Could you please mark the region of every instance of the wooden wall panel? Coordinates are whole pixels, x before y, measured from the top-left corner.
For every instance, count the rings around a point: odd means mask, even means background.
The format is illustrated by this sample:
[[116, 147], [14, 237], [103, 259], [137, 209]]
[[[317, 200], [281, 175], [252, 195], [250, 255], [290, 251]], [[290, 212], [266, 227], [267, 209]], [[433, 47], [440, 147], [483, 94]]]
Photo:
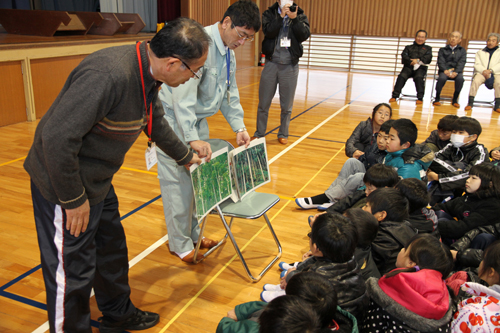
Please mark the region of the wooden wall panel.
[[87, 55], [78, 55], [76, 56], [42, 59], [35, 59], [31, 60], [31, 68], [33, 87], [34, 102], [36, 114], [36, 118], [40, 118], [46, 113], [64, 85], [68, 76], [71, 72]]
[[10, 125], [15, 123], [27, 121], [26, 103], [24, 94], [23, 77], [21, 66], [21, 61], [12, 61], [8, 62], [0, 62], [0, 77], [2, 78], [0, 81], [0, 126]]

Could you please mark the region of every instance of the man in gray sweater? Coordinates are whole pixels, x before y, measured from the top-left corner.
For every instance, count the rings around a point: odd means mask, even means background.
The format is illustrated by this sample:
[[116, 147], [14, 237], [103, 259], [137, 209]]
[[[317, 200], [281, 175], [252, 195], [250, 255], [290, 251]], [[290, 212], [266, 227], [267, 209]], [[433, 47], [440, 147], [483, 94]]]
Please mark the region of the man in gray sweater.
[[157, 96], [159, 85], [163, 82], [170, 86], [177, 86], [189, 80], [205, 62], [210, 40], [202, 26], [192, 20], [183, 18], [171, 22], [149, 42], [103, 49], [88, 56], [72, 71], [60, 93], [37, 127], [33, 144], [24, 165], [31, 178], [33, 204], [47, 298], [48, 314], [51, 332], [91, 332], [89, 298], [93, 287], [97, 303], [103, 316], [100, 326], [100, 333], [118, 332], [151, 328], [159, 321], [159, 314], [138, 310], [131, 302], [128, 280], [128, 261], [126, 241], [118, 209], [118, 201], [111, 182], [113, 176], [122, 165], [125, 155], [143, 130], [149, 138], [148, 146], [157, 145], [180, 165], [202, 162], [177, 137], [163, 117], [163, 108]]

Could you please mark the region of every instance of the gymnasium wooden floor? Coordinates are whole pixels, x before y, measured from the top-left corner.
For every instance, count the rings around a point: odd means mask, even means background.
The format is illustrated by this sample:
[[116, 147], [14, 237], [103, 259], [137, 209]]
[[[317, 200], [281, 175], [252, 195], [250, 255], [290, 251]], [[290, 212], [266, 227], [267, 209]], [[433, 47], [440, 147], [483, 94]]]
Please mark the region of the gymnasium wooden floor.
[[[146, 310], [158, 312], [161, 317], [160, 323], [147, 332], [214, 332], [220, 319], [237, 304], [258, 299], [264, 283], [278, 283], [278, 268], [276, 264], [258, 284], [249, 282], [231, 244], [227, 243], [200, 265], [185, 264], [170, 253], [166, 244], [166, 231], [155, 166], [150, 172], [146, 171], [144, 156], [146, 139], [143, 135], [130, 150], [121, 169], [114, 177], [114, 184], [118, 197], [129, 249], [131, 297], [135, 305]], [[295, 206], [294, 198], [322, 193], [336, 176], [345, 160], [344, 143], [358, 123], [370, 116], [373, 107], [380, 102], [386, 102], [390, 97], [395, 77], [314, 70], [301, 70], [290, 128], [289, 145], [283, 146], [277, 142], [276, 129], [279, 124], [279, 105], [277, 97], [272, 106], [268, 130], [273, 132], [266, 136], [272, 181], [258, 191], [278, 194], [282, 200], [268, 213], [283, 248], [282, 261], [295, 262], [308, 247], [306, 218], [315, 211], [301, 211]], [[45, 295], [33, 216], [28, 176], [21, 165], [31, 145], [37, 123], [21, 123], [0, 128], [0, 287], [0, 332], [44, 332], [48, 329], [45, 307]], [[447, 114], [467, 115], [462, 109], [466, 104], [469, 82], [465, 84], [460, 101], [462, 108], [458, 110], [447, 104], [438, 108], [432, 107], [430, 99], [432, 80], [427, 80], [426, 97], [422, 106], [416, 107], [413, 100], [402, 100], [394, 104], [393, 118], [411, 118], [419, 129], [418, 143], [423, 141], [436, 126], [439, 119]], [[259, 272], [275, 254], [272, 238], [262, 219], [250, 221], [238, 220], [232, 228], [253, 272]], [[248, 68], [236, 72], [247, 127], [251, 136], [254, 132], [261, 68]], [[499, 117], [490, 107], [476, 107], [468, 115], [478, 119], [484, 128], [479, 141], [491, 149], [500, 144]], [[226, 139], [234, 143], [236, 137], [220, 113], [209, 120], [212, 137]], [[205, 234], [211, 238], [220, 238], [223, 234], [223, 227], [216, 217], [211, 216]], [[97, 319], [100, 315], [93, 297], [91, 303], [94, 332], [98, 332]], [[493, 93], [482, 87], [477, 99], [492, 99]], [[410, 80], [403, 91], [414, 92], [414, 85]]]

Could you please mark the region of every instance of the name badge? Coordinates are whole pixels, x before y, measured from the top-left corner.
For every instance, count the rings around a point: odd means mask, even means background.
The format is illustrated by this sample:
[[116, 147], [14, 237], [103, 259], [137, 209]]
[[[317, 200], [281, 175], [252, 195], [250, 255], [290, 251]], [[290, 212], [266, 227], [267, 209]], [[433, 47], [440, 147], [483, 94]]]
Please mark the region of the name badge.
[[152, 143], [151, 146], [146, 149], [145, 156], [147, 168], [147, 170], [150, 170], [157, 162], [156, 146], [155, 143]]
[[291, 40], [286, 37], [283, 37], [280, 42], [280, 46], [283, 47], [290, 47], [291, 45]]

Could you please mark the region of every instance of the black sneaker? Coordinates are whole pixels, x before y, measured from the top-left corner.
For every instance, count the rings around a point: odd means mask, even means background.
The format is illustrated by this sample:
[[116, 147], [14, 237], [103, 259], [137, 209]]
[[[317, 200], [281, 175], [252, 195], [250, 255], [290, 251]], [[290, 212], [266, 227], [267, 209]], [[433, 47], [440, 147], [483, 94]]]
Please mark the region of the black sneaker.
[[100, 318], [100, 327], [99, 329], [101, 333], [120, 333], [126, 330], [143, 330], [148, 329], [156, 325], [159, 321], [159, 315], [155, 313], [142, 311], [138, 309], [129, 317], [125, 320], [121, 321], [116, 321], [105, 316]]

